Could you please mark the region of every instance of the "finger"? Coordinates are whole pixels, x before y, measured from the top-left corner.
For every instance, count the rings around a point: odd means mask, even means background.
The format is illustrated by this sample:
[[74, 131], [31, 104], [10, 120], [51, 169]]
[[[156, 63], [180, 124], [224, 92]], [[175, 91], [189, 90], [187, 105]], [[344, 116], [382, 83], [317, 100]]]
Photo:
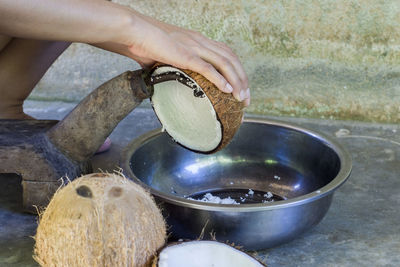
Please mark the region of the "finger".
[[152, 60], [146, 58], [134, 56], [129, 56], [134, 60], [144, 69], [148, 68], [154, 65], [156, 63], [154, 62], [156, 61]]
[[242, 64], [240, 61], [239, 57], [234, 53], [232, 49], [223, 43], [222, 43], [214, 41], [207, 47], [217, 53], [220, 53], [229, 59], [230, 59], [235, 68], [237, 73], [238, 73], [239, 77], [245, 86], [245, 89], [249, 87], [248, 81], [248, 77]]
[[221, 55], [228, 59], [234, 67], [239, 77], [243, 84], [243, 88], [248, 88], [248, 78], [246, 73], [239, 59], [232, 49], [225, 44], [208, 38], [201, 34], [196, 32], [192, 32], [193, 38], [207, 48], [215, 52], [216, 53]]
[[199, 46], [194, 48], [197, 53], [201, 58], [210, 63], [225, 77], [232, 86], [233, 90], [232, 95], [239, 101], [243, 101], [246, 97], [246, 92], [247, 87], [244, 86], [237, 73], [234, 67], [228, 59], [218, 54], [211, 50], [205, 47]]
[[248, 78], [246, 73], [239, 59], [233, 52], [229, 52], [223, 48], [221, 47], [216, 46], [212, 44], [206, 44], [208, 49], [212, 50], [213, 51], [218, 54], [220, 54], [229, 60], [235, 69], [235, 71], [240, 79], [244, 89], [249, 87], [248, 82]]
[[188, 64], [184, 66], [184, 68], [192, 70], [201, 74], [208, 80], [218, 87], [217, 88], [223, 92], [228, 93], [232, 93], [234, 89], [233, 89], [232, 85], [228, 82], [222, 74], [217, 71], [213, 65], [207, 62], [197, 55], [193, 55], [188, 57], [190, 58], [187, 60]]
[[137, 61], [139, 65], [140, 64], [142, 67], [143, 68], [145, 69], [150, 67], [154, 65], [155, 63], [155, 61], [144, 58], [138, 58], [137, 60], [136, 58], [136, 63]]
[[250, 90], [251, 89], [247, 88], [246, 93], [246, 99], [244, 100], [247, 100], [247, 107], [250, 103], [251, 95], [250, 93]]
[[244, 103], [245, 107], [246, 107], [250, 105], [250, 98], [248, 98], [244, 100]]

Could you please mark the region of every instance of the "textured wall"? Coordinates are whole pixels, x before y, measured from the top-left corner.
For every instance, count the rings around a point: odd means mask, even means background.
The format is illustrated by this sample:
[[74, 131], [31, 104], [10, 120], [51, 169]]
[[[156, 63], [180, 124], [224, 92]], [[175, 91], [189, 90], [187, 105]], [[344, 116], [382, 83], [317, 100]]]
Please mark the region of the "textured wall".
[[[400, 0], [286, 0], [264, 1], [258, 0], [228, 1], [146, 0], [148, 1], [116, 0], [116, 2], [132, 6], [139, 11], [165, 21], [197, 30], [214, 39], [227, 42], [240, 56], [250, 77], [253, 101], [248, 111], [255, 113], [363, 120], [372, 121], [400, 122]], [[136, 66], [132, 61], [82, 45], [74, 45], [55, 65], [47, 74], [31, 97], [55, 97], [77, 101], [92, 88], [116, 73]]]

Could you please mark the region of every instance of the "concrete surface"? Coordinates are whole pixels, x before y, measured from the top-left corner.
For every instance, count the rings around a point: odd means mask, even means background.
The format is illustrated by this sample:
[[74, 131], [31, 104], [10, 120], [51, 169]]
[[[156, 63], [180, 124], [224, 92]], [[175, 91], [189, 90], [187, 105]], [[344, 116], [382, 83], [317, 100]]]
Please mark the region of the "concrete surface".
[[[353, 171], [351, 177], [335, 194], [331, 208], [322, 222], [308, 232], [291, 242], [278, 247], [259, 252], [257, 257], [272, 266], [400, 266], [400, 147], [400, 126], [387, 124], [374, 124], [344, 121], [286, 118], [282, 117], [278, 119], [292, 122], [334, 137], [348, 149], [353, 158]], [[35, 233], [37, 217], [20, 212], [20, 190], [18, 176], [0, 175], [0, 266], [37, 266], [31, 256], [34, 243], [32, 237]], [[93, 158], [94, 167], [104, 170], [112, 170], [116, 168], [119, 154], [122, 148], [134, 138], [159, 125], [151, 109], [138, 108], [120, 123], [111, 136], [113, 143], [111, 150]], [[70, 103], [28, 101], [25, 105], [25, 110], [32, 116], [42, 119], [60, 119], [75, 105]]]

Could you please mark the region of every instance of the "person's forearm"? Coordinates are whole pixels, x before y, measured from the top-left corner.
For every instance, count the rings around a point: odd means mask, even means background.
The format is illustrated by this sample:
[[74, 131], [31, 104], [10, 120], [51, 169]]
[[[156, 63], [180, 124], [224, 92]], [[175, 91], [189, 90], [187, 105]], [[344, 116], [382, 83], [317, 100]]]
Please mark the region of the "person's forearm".
[[125, 8], [116, 4], [102, 0], [1, 0], [0, 7], [0, 34], [16, 37], [24, 38], [48, 40], [58, 40], [76, 42], [94, 43], [107, 42], [111, 41], [120, 43], [129, 42], [129, 37], [124, 36], [134, 22], [135, 16]]
[[53, 40], [88, 43], [107, 50], [127, 56], [137, 61], [144, 67], [160, 62], [184, 69], [189, 69], [199, 73], [216, 85], [220, 90], [226, 93], [231, 93], [240, 101], [247, 99], [245, 105], [249, 105], [250, 93], [248, 86], [248, 78], [238, 58], [229, 47], [224, 44], [211, 40], [197, 32], [164, 23], [143, 15], [130, 8], [102, 0], [0, 0], [0, 34], [16, 37], [46, 40]]

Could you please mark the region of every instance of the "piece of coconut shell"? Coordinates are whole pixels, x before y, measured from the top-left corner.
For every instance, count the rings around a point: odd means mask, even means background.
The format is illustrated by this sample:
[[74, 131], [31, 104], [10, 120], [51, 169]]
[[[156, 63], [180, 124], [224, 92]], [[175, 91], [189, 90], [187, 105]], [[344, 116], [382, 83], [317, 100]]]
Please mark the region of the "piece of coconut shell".
[[[204, 240], [186, 240], [182, 241], [172, 242], [167, 244], [158, 251], [157, 255], [153, 258], [151, 267], [159, 267], [160, 254], [161, 254], [163, 250], [167, 248], [185, 243], [192, 242], [201, 242]], [[221, 241], [212, 240], [208, 240], [205, 242], [213, 242], [218, 243], [222, 245], [226, 245], [231, 247], [233, 249], [241, 252], [245, 254], [250, 258], [254, 260], [262, 266], [267, 266], [266, 264], [257, 259], [249, 253], [245, 251], [240, 247], [234, 245], [234, 244], [219, 242]], [[196, 258], [193, 258], [193, 261], [196, 262]], [[190, 266], [189, 262], [187, 266]]]
[[[235, 99], [231, 93], [224, 93], [202, 75], [193, 71], [185, 69], [179, 69], [179, 70], [183, 72], [196, 82], [204, 92], [212, 104], [216, 113], [217, 118], [221, 125], [222, 137], [220, 144], [214, 149], [210, 151], [194, 151], [197, 152], [209, 154], [214, 153], [222, 149], [228, 145], [241, 125], [244, 114], [244, 101], [241, 102]], [[172, 66], [158, 63], [152, 67], [151, 74], [156, 69], [162, 67], [170, 67], [178, 69]]]
[[89, 266], [93, 267], [108, 266], [133, 266], [137, 267], [150, 266], [153, 258], [159, 248], [164, 246], [166, 238], [166, 227], [162, 215], [150, 194], [137, 184], [117, 174], [95, 173], [76, 179], [57, 191], [44, 212], [40, 215], [39, 224], [35, 238], [34, 259], [42, 266]]

